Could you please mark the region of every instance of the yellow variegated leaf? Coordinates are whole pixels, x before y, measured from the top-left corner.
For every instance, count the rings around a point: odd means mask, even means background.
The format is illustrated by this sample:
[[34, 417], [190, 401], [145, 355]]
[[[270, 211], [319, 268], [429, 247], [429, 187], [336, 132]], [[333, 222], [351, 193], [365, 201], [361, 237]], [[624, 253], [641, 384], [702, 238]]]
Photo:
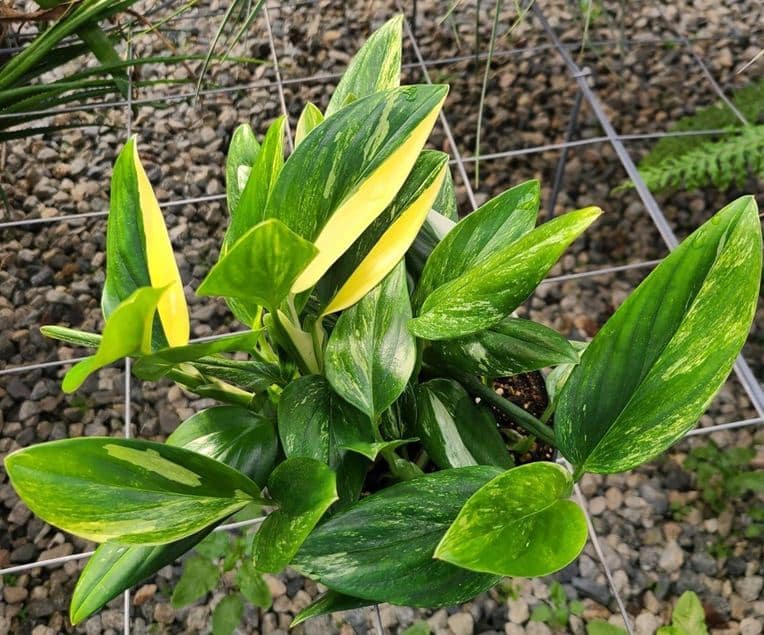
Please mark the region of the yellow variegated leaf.
[[413, 241], [432, 206], [443, 182], [447, 168], [445, 163], [433, 181], [392, 224], [339, 291], [324, 311], [325, 315], [342, 310], [354, 304], [379, 283], [403, 256]]
[[299, 118], [296, 129], [295, 136], [295, 147], [299, 145], [306, 136], [318, 125], [324, 120], [324, 116], [318, 107], [311, 102], [307, 102]]
[[329, 268], [353, 243], [373, 220], [390, 204], [411, 170], [435, 123], [445, 98], [445, 92], [442, 97], [421, 120], [404, 141], [379, 164], [339, 206], [326, 223], [314, 243], [320, 251], [317, 256], [298, 278], [292, 289], [292, 293], [299, 293], [312, 287]]
[[151, 286], [155, 288], [166, 288], [159, 301], [158, 312], [164, 332], [170, 346], [182, 346], [188, 343], [190, 327], [187, 307], [182, 283], [161, 211], [157, 200], [137, 152], [137, 144], [133, 143], [133, 155], [138, 187], [139, 202], [145, 238], [147, 265]]

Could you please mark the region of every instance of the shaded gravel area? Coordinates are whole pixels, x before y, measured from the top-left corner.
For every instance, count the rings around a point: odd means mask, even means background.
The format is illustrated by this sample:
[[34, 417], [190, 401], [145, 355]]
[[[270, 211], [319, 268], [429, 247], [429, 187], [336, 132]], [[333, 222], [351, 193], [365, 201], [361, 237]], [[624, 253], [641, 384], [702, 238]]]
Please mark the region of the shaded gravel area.
[[[732, 500], [720, 514], [704, 504], [694, 475], [681, 467], [689, 451], [709, 439], [696, 435], [653, 462], [628, 474], [583, 478], [581, 486], [607, 561], [639, 635], [652, 635], [667, 619], [678, 595], [690, 588], [701, 596], [715, 635], [760, 635], [764, 618], [762, 541], [745, 535], [762, 497]], [[104, 369], [73, 396], [60, 393], [60, 365], [12, 374], [12, 367], [78, 357], [84, 352], [43, 339], [37, 328], [42, 324], [59, 323], [93, 331], [101, 328], [99, 301], [104, 275], [105, 219], [98, 216], [1, 230], [0, 253], [0, 455], [42, 441], [92, 435], [124, 435], [124, 375], [121, 365]], [[450, 20], [438, 25], [447, 3], [419, 0], [416, 36], [425, 60], [449, 59], [428, 65], [430, 80], [451, 84], [445, 112], [479, 203], [524, 179], [541, 178], [544, 210], [549, 203], [560, 149], [498, 159], [490, 155], [564, 142], [576, 86], [531, 16], [510, 30], [515, 17], [511, 2], [503, 12], [483, 120], [479, 182], [475, 185], [475, 143], [482, 65], [474, 64], [475, 1], [462, 1]], [[763, 76], [763, 61], [736, 75], [764, 43], [764, 9], [756, 0], [718, 2], [681, 0], [659, 10], [654, 3], [631, 3], [622, 15], [619, 2], [606, 0], [588, 32], [590, 44], [579, 58], [619, 134], [641, 135], [665, 132], [675, 120], [717, 99], [678, 34], [685, 34], [725, 91]], [[225, 224], [223, 164], [230, 136], [237, 123], [249, 120], [259, 135], [282, 110], [272, 64], [215, 64], [210, 77], [221, 90], [205, 94], [197, 104], [173, 96], [193, 90], [191, 84], [138, 90], [130, 127], [139, 137], [141, 154], [160, 201], [195, 200], [164, 209], [187, 291], [194, 338], [237, 329], [224, 304], [192, 293], [216, 259]], [[110, 108], [92, 114], [58, 113], [52, 123], [83, 122], [84, 127], [6, 144], [2, 151], [0, 222], [107, 211], [110, 167], [125, 138], [126, 110]], [[553, 276], [662, 258], [668, 252], [636, 193], [613, 191], [627, 176], [588, 106], [583, 105], [574, 137], [585, 142], [569, 151], [555, 213], [599, 203], [608, 213], [559, 263]], [[557, 632], [582, 634], [591, 619], [622, 620], [591, 543], [578, 561], [548, 580], [510, 580], [466, 605], [434, 612], [382, 605], [379, 616], [386, 631], [394, 634], [423, 619], [437, 635], [548, 635], [550, 626], [529, 620], [534, 608], [549, 601], [553, 581], [561, 583], [570, 601], [581, 599], [585, 610]], [[269, 9], [284, 95], [293, 127], [306, 99], [324, 107], [338, 74], [367, 34], [397, 9], [393, 0], [290, 2]], [[71, 591], [84, 560], [3, 577], [0, 583], [0, 633], [121, 633], [121, 599], [75, 629], [65, 618]], [[578, 340], [591, 337], [650, 269], [640, 269], [542, 284], [520, 312]], [[77, 553], [94, 547], [37, 520], [17, 498], [0, 469], [0, 567]], [[234, 585], [228, 573], [218, 588], [192, 607], [175, 610], [168, 601], [182, 566], [168, 566], [133, 593], [133, 633], [209, 633], [211, 610]], [[211, 403], [164, 383], [131, 383], [133, 435], [162, 441], [182, 420]], [[284, 633], [292, 616], [318, 595], [317, 585], [289, 572], [267, 578], [275, 602], [268, 612], [248, 607], [240, 633]], [[682, 238], [740, 192], [709, 189], [667, 193], [657, 197], [675, 232]], [[224, 3], [211, 0], [173, 25], [168, 34], [182, 51], [204, 52]], [[699, 425], [706, 426], [757, 416], [739, 382], [731, 377]], [[576, 54], [584, 30], [577, 3], [555, 0], [539, 3], [557, 32]], [[309, 621], [294, 632], [359, 634], [374, 632], [371, 612], [360, 610]], [[720, 448], [751, 447], [757, 452], [751, 466], [764, 469], [764, 427], [712, 433]], [[262, 15], [235, 54], [270, 61], [271, 49]], [[758, 318], [744, 353], [759, 377], [764, 377], [764, 320]], [[188, 78], [186, 69], [155, 66], [142, 68], [141, 79]], [[425, 81], [410, 42], [405, 40], [406, 81]], [[492, 3], [481, 3], [480, 34], [483, 51], [490, 31]], [[139, 54], [166, 53], [160, 40], [144, 37], [135, 43]], [[630, 139], [626, 146], [636, 159], [649, 150], [652, 140]], [[469, 211], [466, 187], [453, 166], [462, 212]], [[440, 123], [432, 136], [432, 146], [451, 152]], [[751, 180], [745, 187], [764, 203], [762, 184]]]

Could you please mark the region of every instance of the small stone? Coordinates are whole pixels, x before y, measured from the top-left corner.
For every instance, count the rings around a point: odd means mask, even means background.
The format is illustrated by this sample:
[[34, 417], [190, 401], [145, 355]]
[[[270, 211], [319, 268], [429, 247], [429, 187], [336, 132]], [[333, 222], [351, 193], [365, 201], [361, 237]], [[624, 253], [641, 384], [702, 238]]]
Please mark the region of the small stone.
[[680, 569], [684, 561], [684, 553], [681, 548], [675, 540], [672, 540], [667, 543], [666, 547], [660, 557], [659, 566], [665, 571], [671, 573]]
[[438, 609], [427, 621], [427, 622], [431, 629], [434, 630], [442, 629], [447, 627], [448, 614], [445, 609]]
[[589, 502], [589, 510], [592, 515], [597, 516], [601, 515], [605, 510], [607, 506], [607, 502], [605, 498], [601, 496], [593, 497]]
[[764, 578], [761, 576], [749, 576], [744, 578], [736, 580], [734, 584], [736, 592], [747, 602], [753, 602], [760, 599], [760, 595], [764, 586]]
[[140, 606], [150, 599], [153, 598], [156, 592], [157, 588], [156, 584], [147, 584], [140, 587], [135, 593], [133, 599], [133, 604], [136, 606]]
[[762, 622], [752, 617], [744, 618], [740, 623], [740, 631], [741, 635], [760, 635], [762, 632]]
[[505, 635], [526, 635], [526, 631], [523, 627], [516, 624], [510, 623], [506, 623], [504, 627]]
[[524, 624], [529, 618], [529, 608], [527, 602], [521, 598], [517, 600], [510, 600], [507, 602], [508, 606], [508, 617], [510, 621], [516, 624]]
[[623, 503], [624, 497], [620, 490], [614, 487], [610, 487], [605, 493], [605, 498], [608, 509], [614, 511], [620, 508]]
[[472, 635], [474, 631], [474, 621], [472, 616], [470, 613], [458, 612], [448, 618], [448, 626], [455, 635]]
[[552, 635], [552, 631], [550, 629], [545, 623], [541, 622], [530, 622], [525, 628], [526, 635]]
[[265, 581], [270, 591], [272, 597], [275, 599], [285, 595], [287, 591], [286, 585], [278, 578], [272, 575], [265, 575]]
[[607, 586], [598, 583], [591, 579], [581, 578], [575, 578], [571, 581], [573, 586], [582, 596], [590, 598], [601, 605], [606, 606], [609, 602], [611, 594]]
[[55, 611], [55, 607], [51, 601], [47, 599], [40, 599], [38, 600], [32, 600], [26, 604], [27, 612], [30, 618], [35, 619], [51, 616]]
[[190, 608], [186, 621], [186, 625], [189, 631], [202, 631], [207, 628], [209, 621], [209, 608], [206, 606], [195, 606]]
[[122, 630], [124, 626], [124, 615], [122, 610], [116, 609], [112, 609], [108, 610], [105, 610], [100, 613], [102, 628], [109, 629]]
[[14, 604], [23, 602], [28, 596], [28, 589], [21, 587], [3, 587], [3, 596], [7, 604]]
[[48, 626], [40, 624], [40, 625], [35, 626], [30, 635], [56, 635], [56, 631]]
[[172, 623], [175, 617], [175, 609], [170, 604], [164, 603], [160, 603], [155, 606], [154, 611], [154, 619], [161, 623], [168, 624]]
[[635, 635], [653, 635], [661, 625], [661, 620], [656, 616], [648, 612], [644, 612], [637, 616], [634, 624], [635, 626]]

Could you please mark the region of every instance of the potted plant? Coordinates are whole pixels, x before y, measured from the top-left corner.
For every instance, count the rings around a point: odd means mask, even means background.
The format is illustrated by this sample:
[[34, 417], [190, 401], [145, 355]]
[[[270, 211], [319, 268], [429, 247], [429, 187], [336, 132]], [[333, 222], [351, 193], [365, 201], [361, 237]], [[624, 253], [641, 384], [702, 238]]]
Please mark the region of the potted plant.
[[[661, 453], [694, 425], [728, 375], [745, 340], [756, 306], [761, 268], [761, 232], [754, 198], [744, 196], [722, 209], [663, 260], [587, 345], [572, 343], [549, 328], [513, 315], [571, 243], [601, 214], [593, 207], [571, 212], [536, 227], [540, 190], [537, 181], [518, 184], [459, 221], [445, 153], [423, 149], [446, 96], [446, 85], [399, 86], [402, 18], [396, 17], [374, 33], [348, 67], [324, 113], [309, 103], [297, 123], [294, 153], [284, 162], [284, 118], [273, 121], [261, 143], [246, 124], [234, 134], [226, 166], [229, 225], [218, 259], [196, 293], [223, 297], [247, 330], [214, 341], [191, 343], [183, 288], [158, 205], [131, 138], [117, 159], [112, 178], [103, 309], [106, 323], [101, 335], [52, 326], [42, 328], [48, 336], [97, 349], [67, 372], [62, 389], [73, 392], [90, 373], [125, 356], [134, 357], [133, 372], [142, 379], [170, 378], [186, 389], [222, 402], [184, 421], [164, 444], [135, 439], [81, 438], [41, 444], [12, 453], [4, 461], [15, 490], [39, 517], [73, 534], [102, 543], [83, 572], [72, 599], [71, 619], [78, 623], [121, 592], [188, 551], [228, 517], [253, 501], [272, 509], [252, 539], [253, 565], [259, 572], [277, 572], [289, 565], [330, 589], [294, 619], [380, 602], [423, 607], [454, 606], [488, 589], [503, 576], [544, 576], [577, 558], [588, 536], [584, 514], [570, 498], [573, 483], [586, 472], [611, 473], [630, 469]], [[538, 371], [554, 367], [543, 382]]]

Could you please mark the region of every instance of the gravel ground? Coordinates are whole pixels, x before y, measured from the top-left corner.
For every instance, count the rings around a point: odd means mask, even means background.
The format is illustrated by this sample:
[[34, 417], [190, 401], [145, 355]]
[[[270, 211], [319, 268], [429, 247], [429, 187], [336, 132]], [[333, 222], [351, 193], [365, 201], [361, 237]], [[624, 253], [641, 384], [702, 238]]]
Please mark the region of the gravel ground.
[[[676, 597], [688, 588], [699, 592], [716, 635], [759, 635], [764, 618], [762, 542], [744, 537], [748, 510], [762, 499], [735, 500], [719, 515], [703, 504], [693, 476], [681, 468], [688, 450], [707, 440], [694, 436], [647, 466], [623, 475], [584, 478], [581, 485], [607, 560], [639, 635], [650, 635], [667, 620]], [[692, 46], [726, 90], [762, 74], [762, 61], [740, 76], [734, 72], [758, 51], [764, 34], [761, 5], [756, 2], [683, 1], [664, 7], [667, 23], [653, 3], [633, 3], [621, 18], [618, 1], [601, 2], [605, 13], [592, 24], [581, 64], [592, 70], [591, 81], [620, 134], [665, 132], [677, 118], [716, 99], [687, 49], [676, 43], [677, 29], [692, 38]], [[215, 261], [225, 225], [222, 166], [232, 129], [249, 119], [260, 135], [281, 108], [272, 65], [215, 65], [211, 76], [219, 86], [247, 88], [206, 95], [198, 104], [167, 98], [162, 109], [141, 100], [190, 90], [189, 86], [141, 89], [131, 125], [159, 200], [204, 199], [164, 210], [189, 296], [193, 337], [225, 332], [236, 326], [222, 303], [193, 297], [192, 291]], [[105, 221], [99, 217], [4, 230], [0, 244], [0, 369], [79, 356], [83, 352], [42, 339], [38, 325], [58, 322], [89, 330], [99, 330]], [[9, 203], [0, 209], [0, 221], [106, 211], [108, 204], [108, 176], [127, 124], [124, 109], [105, 109], [92, 115], [60, 114], [55, 123], [84, 122], [88, 126], [5, 145], [0, 183]], [[483, 114], [482, 155], [563, 142], [576, 89], [532, 18], [511, 29], [513, 3], [506, 3]], [[336, 77], [367, 33], [395, 11], [393, 0], [291, 3], [269, 11], [292, 125], [307, 99], [325, 107]], [[611, 191], [627, 177], [609, 143], [593, 142], [570, 150], [554, 214], [597, 202], [609, 213], [565, 256], [553, 273], [563, 274], [663, 257], [667, 250], [635, 193]], [[546, 635], [548, 625], [529, 621], [531, 610], [548, 599], [553, 580], [561, 582], [569, 598], [583, 600], [584, 613], [559, 632], [585, 633], [583, 623], [597, 618], [619, 623], [620, 616], [591, 544], [580, 560], [549, 580], [511, 580], [466, 605], [435, 613], [382, 605], [382, 625], [392, 634], [421, 619], [438, 635], [482, 633]], [[54, 367], [0, 376], [0, 454], [41, 441], [86, 435], [124, 435], [124, 375], [121, 367], [105, 368], [73, 396], [60, 393], [61, 368]], [[455, 25], [437, 23], [445, 3], [420, 0], [417, 39], [425, 59], [468, 57], [429, 66], [431, 81], [452, 84], [445, 111], [474, 187], [474, 145], [482, 70], [473, 61], [475, 2], [462, 2], [454, 14]], [[82, 560], [58, 567], [33, 569], [0, 582], [0, 633], [117, 633], [122, 629], [121, 600], [75, 629], [66, 622], [66, 609]], [[590, 338], [648, 271], [639, 270], [543, 284], [522, 311], [572, 337]], [[0, 567], [79, 552], [93, 546], [49, 526], [30, 515], [0, 471]], [[210, 612], [230, 587], [229, 579], [195, 606], [175, 611], [168, 598], [182, 567], [168, 566], [133, 595], [133, 633], [209, 633]], [[186, 417], [209, 404], [168, 385], [135, 382], [131, 386], [133, 435], [163, 440]], [[479, 161], [478, 203], [523, 179], [541, 178], [546, 209], [561, 151]], [[316, 585], [289, 572], [267, 579], [275, 600], [271, 611], [247, 610], [241, 633], [284, 633], [292, 616], [318, 594]], [[662, 194], [658, 199], [678, 236], [685, 236], [737, 193], [709, 190]], [[216, 24], [206, 15], [220, 11], [221, 2], [206, 2], [198, 15], [178, 24], [172, 35], [181, 51], [203, 52]], [[700, 423], [704, 426], [756, 416], [741, 386], [731, 378]], [[295, 632], [358, 634], [374, 631], [370, 612], [363, 610], [312, 620]], [[565, 43], [581, 42], [582, 24], [575, 4], [555, 0], [540, 5]], [[712, 433], [719, 447], [755, 447], [757, 468], [764, 468], [764, 428]], [[259, 20], [237, 54], [268, 60], [270, 49], [264, 22]], [[758, 320], [745, 354], [760, 376], [764, 376], [763, 320]], [[575, 139], [593, 139], [604, 134], [586, 105], [582, 108]], [[424, 81], [408, 40], [404, 51], [407, 81]], [[484, 45], [490, 31], [492, 3], [482, 3], [480, 35]], [[648, 140], [631, 140], [626, 146], [638, 158], [651, 147]], [[163, 51], [157, 39], [137, 42], [140, 54]], [[450, 151], [440, 123], [432, 138], [432, 146]], [[470, 210], [464, 184], [454, 173], [463, 211]], [[142, 79], [167, 76], [165, 67], [146, 67]], [[189, 75], [182, 67], [171, 72], [178, 79]], [[751, 182], [747, 190], [762, 192], [761, 183]], [[623, 34], [631, 44], [617, 45]]]

